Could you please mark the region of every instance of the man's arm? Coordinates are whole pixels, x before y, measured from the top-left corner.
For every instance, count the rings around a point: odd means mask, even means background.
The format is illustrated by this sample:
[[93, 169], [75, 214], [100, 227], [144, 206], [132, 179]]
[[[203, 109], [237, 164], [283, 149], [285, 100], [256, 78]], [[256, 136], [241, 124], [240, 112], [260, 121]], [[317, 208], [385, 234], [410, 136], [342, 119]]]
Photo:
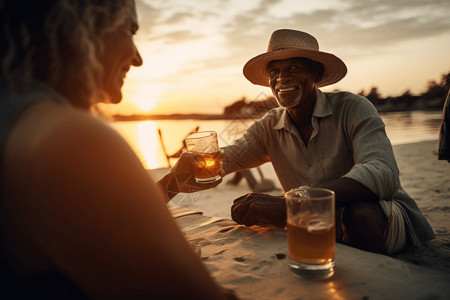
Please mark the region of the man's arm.
[[[353, 161], [354, 165], [349, 172], [341, 177], [351, 179], [369, 190], [376, 195], [378, 200], [382, 199], [389, 200], [400, 187], [399, 172], [391, 144], [385, 132], [385, 125], [374, 107], [366, 98], [355, 95], [356, 99], [346, 102], [346, 112], [343, 116], [342, 122], [348, 139], [351, 144], [353, 151]], [[349, 193], [358, 195], [359, 189], [355, 190], [348, 190]], [[346, 186], [340, 188], [337, 184], [333, 184], [333, 188], [342, 189]]]
[[[238, 223], [248, 226], [257, 225], [268, 227], [284, 228], [286, 224], [286, 206], [284, 196], [275, 196], [253, 192], [251, 192], [236, 199], [233, 204], [231, 211], [232, 219]], [[378, 196], [363, 185], [349, 178], [344, 177], [322, 185], [320, 187], [335, 191], [335, 203], [336, 207], [346, 206], [352, 202], [362, 199], [373, 201], [378, 201]]]
[[333, 190], [335, 193], [335, 203], [336, 207], [340, 207], [345, 206], [349, 204], [354, 201], [362, 199], [373, 201], [378, 201], [378, 196], [366, 187], [360, 183], [354, 180], [349, 178], [344, 177], [322, 185], [319, 187]]

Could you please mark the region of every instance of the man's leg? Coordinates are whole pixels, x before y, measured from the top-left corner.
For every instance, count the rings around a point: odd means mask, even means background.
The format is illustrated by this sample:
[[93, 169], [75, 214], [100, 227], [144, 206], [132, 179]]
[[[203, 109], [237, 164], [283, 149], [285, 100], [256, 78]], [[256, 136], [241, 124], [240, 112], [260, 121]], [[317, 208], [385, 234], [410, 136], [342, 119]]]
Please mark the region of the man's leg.
[[356, 201], [348, 206], [346, 206], [343, 215], [343, 221], [348, 239], [348, 244], [353, 247], [372, 252], [387, 254], [384, 236], [387, 225], [387, 220], [379, 204], [375, 202], [360, 200], [362, 201]]

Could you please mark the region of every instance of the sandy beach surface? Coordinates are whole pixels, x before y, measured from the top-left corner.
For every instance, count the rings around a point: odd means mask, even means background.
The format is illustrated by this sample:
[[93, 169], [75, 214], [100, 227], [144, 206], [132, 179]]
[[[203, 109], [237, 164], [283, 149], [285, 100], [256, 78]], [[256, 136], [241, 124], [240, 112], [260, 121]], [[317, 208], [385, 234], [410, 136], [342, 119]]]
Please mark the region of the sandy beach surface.
[[[394, 151], [400, 171], [400, 178], [402, 186], [414, 199], [433, 228], [436, 234], [436, 239], [431, 241], [422, 247], [410, 248], [393, 256], [394, 258], [450, 274], [450, 164], [446, 161], [438, 161], [436, 153], [438, 141], [425, 141], [412, 144], [394, 145]], [[234, 199], [250, 191], [248, 184], [243, 180], [237, 185], [231, 185], [227, 184], [233, 175], [230, 175], [224, 178], [223, 183], [213, 189], [190, 194], [181, 194], [172, 199], [171, 203], [201, 212], [206, 216], [210, 216], [230, 219], [230, 208]], [[266, 164], [260, 167], [264, 178], [265, 186], [273, 184], [275, 189], [265, 192], [274, 195], [281, 195], [282, 191], [276, 177], [271, 164]], [[254, 177], [261, 183], [261, 175], [256, 170], [252, 170]]]

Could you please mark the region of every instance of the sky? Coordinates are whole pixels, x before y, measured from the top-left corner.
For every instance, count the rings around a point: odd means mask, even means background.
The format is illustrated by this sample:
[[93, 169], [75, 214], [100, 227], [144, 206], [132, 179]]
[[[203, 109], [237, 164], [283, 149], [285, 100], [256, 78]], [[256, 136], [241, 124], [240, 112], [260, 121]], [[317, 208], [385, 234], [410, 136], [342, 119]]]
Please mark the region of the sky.
[[431, 80], [440, 82], [442, 75], [450, 72], [450, 1], [445, 0], [243, 0], [136, 0], [139, 26], [135, 41], [144, 62], [143, 66], [131, 69], [127, 76], [123, 89], [124, 98], [121, 104], [108, 108], [113, 113], [131, 114], [136, 113], [222, 113], [224, 107], [245, 96], [249, 100], [258, 100], [271, 95], [271, 89], [251, 84], [242, 74], [242, 68], [249, 59], [266, 51], [271, 33], [277, 29], [286, 28], [308, 32], [317, 38], [321, 51], [332, 53], [342, 59], [346, 63], [348, 70], [346, 77], [339, 82], [320, 89], [324, 91], [342, 90], [358, 93], [363, 90], [367, 92], [375, 85], [382, 96], [398, 96], [409, 90], [413, 94], [424, 92]]

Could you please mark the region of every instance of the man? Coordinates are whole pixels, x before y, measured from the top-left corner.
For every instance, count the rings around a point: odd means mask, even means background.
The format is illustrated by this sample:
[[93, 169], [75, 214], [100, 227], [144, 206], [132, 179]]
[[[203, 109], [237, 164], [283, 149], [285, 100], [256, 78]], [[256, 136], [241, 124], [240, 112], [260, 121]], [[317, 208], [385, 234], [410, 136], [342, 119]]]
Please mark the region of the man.
[[[295, 30], [281, 29], [272, 33], [267, 52], [250, 59], [244, 67], [244, 75], [251, 83], [270, 87], [280, 106], [270, 111], [247, 130], [246, 134], [233, 145], [225, 147], [224, 172], [229, 173], [258, 166], [271, 160], [284, 191], [304, 185], [334, 190], [336, 197], [337, 241], [372, 252], [391, 254], [399, 251], [409, 244], [415, 245], [435, 237], [432, 229], [416, 204], [401, 188], [398, 169], [390, 142], [385, 133], [384, 125], [375, 108], [366, 98], [349, 92], [323, 93], [317, 88], [338, 82], [346, 75], [347, 69], [343, 61], [334, 55], [319, 51], [318, 41], [307, 33]], [[284, 198], [255, 193], [251, 193], [235, 200], [232, 209], [232, 217], [236, 222], [249, 226], [257, 224], [284, 227], [286, 223], [286, 210]]]

